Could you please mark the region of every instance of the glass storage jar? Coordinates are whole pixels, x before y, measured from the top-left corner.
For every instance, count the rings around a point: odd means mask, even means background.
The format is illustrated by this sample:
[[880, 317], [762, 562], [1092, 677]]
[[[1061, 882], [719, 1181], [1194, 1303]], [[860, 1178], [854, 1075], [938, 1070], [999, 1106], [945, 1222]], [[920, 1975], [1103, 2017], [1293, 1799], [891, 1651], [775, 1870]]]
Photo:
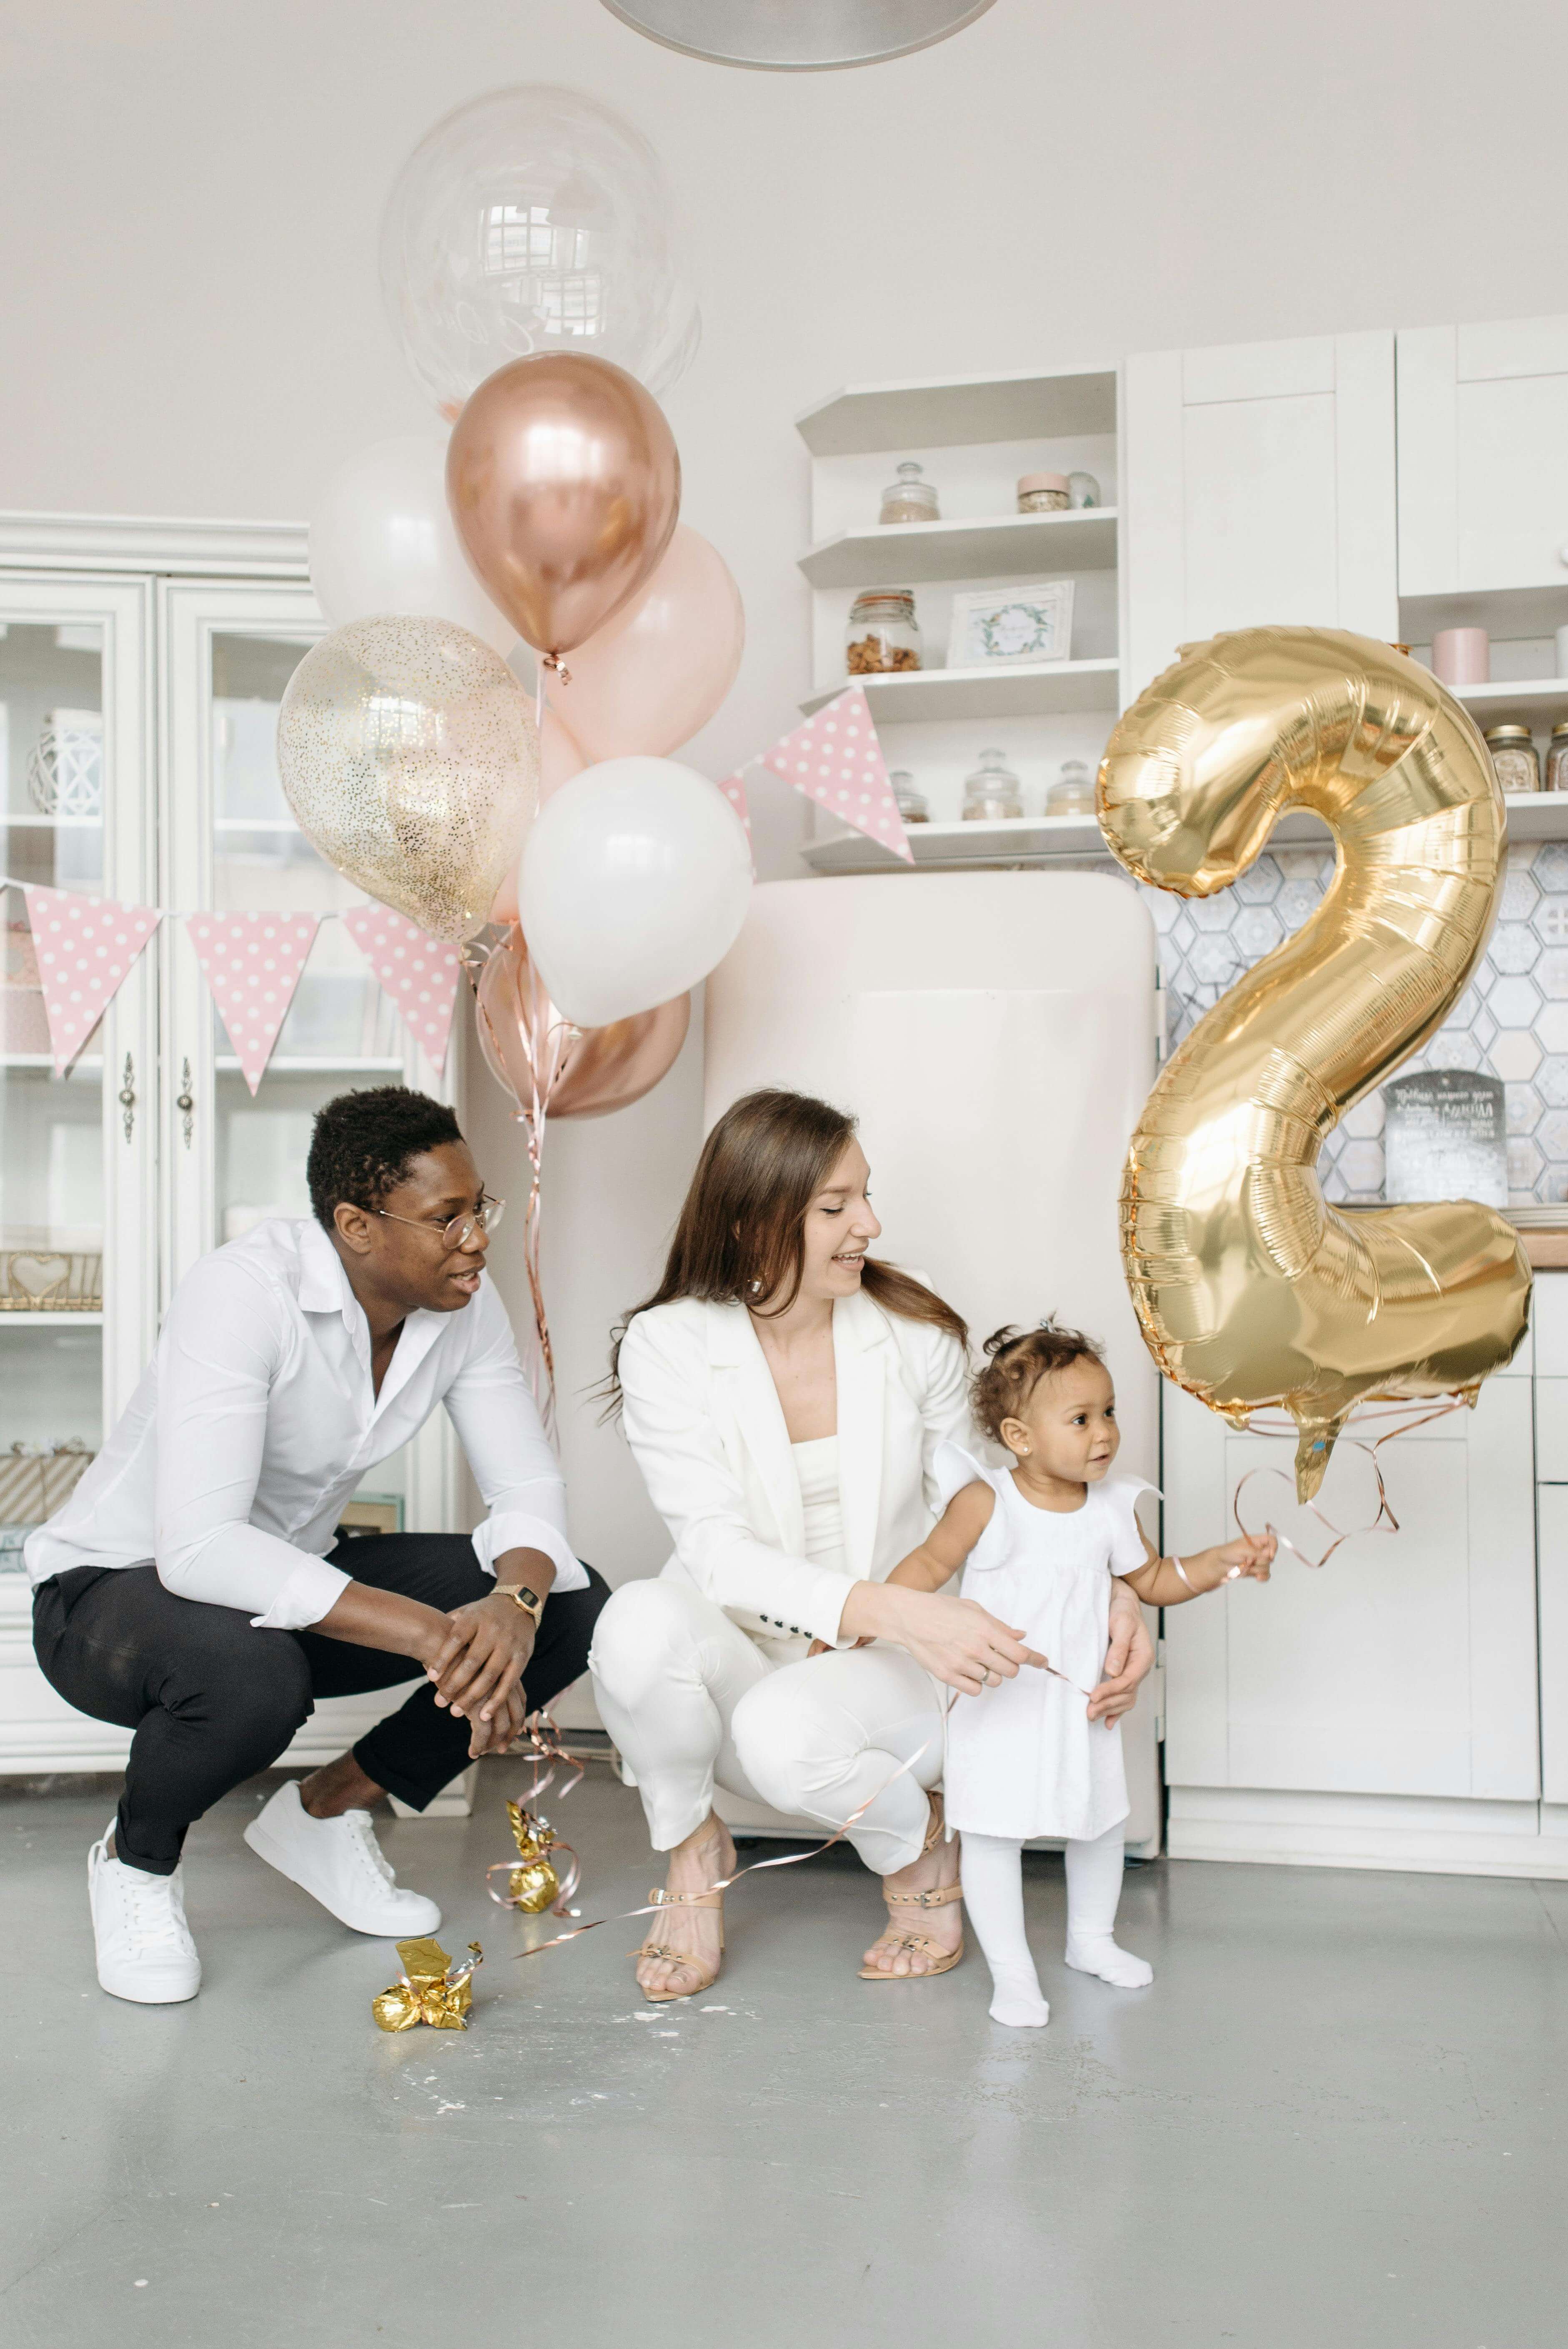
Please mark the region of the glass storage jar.
[[981, 750], [979, 766], [965, 779], [962, 818], [966, 821], [992, 821], [1019, 817], [1024, 814], [1018, 777], [1006, 767], [1004, 750], [994, 748]]
[[882, 525], [934, 522], [940, 519], [937, 487], [923, 478], [923, 467], [912, 460], [898, 464], [896, 480], [882, 491], [879, 521]]
[[1076, 510], [1100, 508], [1102, 502], [1101, 486], [1096, 477], [1085, 471], [1074, 471], [1068, 475], [1071, 506]]
[[888, 777], [901, 817], [905, 825], [929, 823], [929, 807], [925, 796], [915, 787], [913, 774], [907, 771], [892, 771]]
[[1562, 719], [1553, 725], [1548, 748], [1542, 788], [1549, 792], [1568, 792], [1568, 719]]
[[913, 593], [907, 589], [877, 589], [858, 594], [851, 606], [846, 636], [846, 669], [849, 676], [916, 670], [922, 667], [922, 642]]
[[1502, 723], [1485, 730], [1484, 739], [1490, 750], [1500, 786], [1505, 794], [1538, 792], [1541, 788], [1540, 768], [1529, 727], [1515, 723]]
[[1034, 513], [1068, 509], [1072, 502], [1068, 477], [1053, 471], [1037, 471], [1019, 477], [1016, 487], [1017, 511], [1021, 513]]
[[1086, 761], [1075, 759], [1063, 761], [1059, 779], [1047, 792], [1046, 808], [1048, 816], [1093, 815], [1096, 811], [1096, 788], [1094, 776]]

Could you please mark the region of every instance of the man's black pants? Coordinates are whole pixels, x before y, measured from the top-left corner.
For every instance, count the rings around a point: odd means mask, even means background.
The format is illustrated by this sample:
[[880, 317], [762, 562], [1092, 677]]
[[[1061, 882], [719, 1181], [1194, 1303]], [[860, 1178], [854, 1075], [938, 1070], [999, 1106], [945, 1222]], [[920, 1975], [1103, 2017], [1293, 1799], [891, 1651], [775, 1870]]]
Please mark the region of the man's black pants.
[[[418, 1678], [416, 1692], [352, 1749], [367, 1775], [417, 1810], [422, 1808], [468, 1764], [470, 1725], [436, 1704], [434, 1688], [410, 1657], [350, 1645], [315, 1632], [255, 1629], [247, 1612], [175, 1596], [150, 1565], [68, 1569], [40, 1587], [34, 1600], [34, 1645], [41, 1669], [57, 1692], [81, 1713], [135, 1730], [116, 1827], [116, 1856], [139, 1869], [165, 1876], [175, 1869], [188, 1826], [232, 1788], [277, 1761], [319, 1699], [387, 1688]], [[493, 1590], [466, 1536], [407, 1534], [356, 1537], [335, 1550], [331, 1560], [363, 1583], [447, 1611]], [[524, 1683], [530, 1709], [546, 1705], [585, 1670], [594, 1623], [610, 1592], [591, 1568], [589, 1589], [549, 1596]]]

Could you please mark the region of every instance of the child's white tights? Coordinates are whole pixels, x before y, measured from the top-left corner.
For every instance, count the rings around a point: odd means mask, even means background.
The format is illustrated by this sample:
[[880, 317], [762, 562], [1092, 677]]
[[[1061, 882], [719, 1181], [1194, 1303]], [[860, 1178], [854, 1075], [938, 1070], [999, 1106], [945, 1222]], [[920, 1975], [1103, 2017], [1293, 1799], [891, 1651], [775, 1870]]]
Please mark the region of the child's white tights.
[[[989, 2012], [994, 2020], [1017, 2027], [1047, 2023], [1049, 2008], [1041, 1992], [1025, 1930], [1020, 1842], [965, 1832], [962, 1838], [962, 1875], [965, 1903], [992, 1972], [995, 1993]], [[1152, 1968], [1115, 1943], [1114, 1927], [1123, 1873], [1123, 1829], [1119, 1825], [1093, 1841], [1067, 1841], [1065, 1851], [1068, 1899], [1067, 1964], [1097, 1975], [1119, 1987], [1140, 1988], [1153, 1981]]]

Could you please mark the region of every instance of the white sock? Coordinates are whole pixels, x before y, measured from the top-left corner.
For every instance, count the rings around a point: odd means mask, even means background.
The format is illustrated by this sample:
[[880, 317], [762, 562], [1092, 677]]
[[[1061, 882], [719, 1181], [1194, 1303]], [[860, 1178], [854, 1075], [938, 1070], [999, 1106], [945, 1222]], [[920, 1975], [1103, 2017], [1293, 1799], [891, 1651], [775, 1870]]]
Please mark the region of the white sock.
[[1021, 1874], [1021, 1842], [965, 1833], [962, 1836], [962, 1875], [965, 1904], [992, 1973], [995, 1992], [989, 2011], [992, 2020], [1016, 2027], [1039, 2027], [1048, 2023], [1049, 2008], [1041, 1993], [1025, 1929]]
[[1119, 1947], [1114, 1938], [1114, 1928], [1122, 1880], [1124, 1834], [1119, 1825], [1094, 1840], [1068, 1840], [1064, 1849], [1068, 1906], [1066, 1964], [1123, 1988], [1141, 1988], [1153, 1982], [1153, 1969], [1144, 1961]]

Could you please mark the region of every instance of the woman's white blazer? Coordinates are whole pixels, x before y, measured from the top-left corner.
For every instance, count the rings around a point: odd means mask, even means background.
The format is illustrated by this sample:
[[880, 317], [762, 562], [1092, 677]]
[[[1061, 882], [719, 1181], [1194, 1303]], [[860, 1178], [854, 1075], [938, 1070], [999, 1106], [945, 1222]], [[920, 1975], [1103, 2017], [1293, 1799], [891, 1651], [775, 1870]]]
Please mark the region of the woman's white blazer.
[[889, 1314], [864, 1293], [836, 1302], [833, 1312], [840, 1485], [847, 1576], [805, 1557], [802, 1503], [782, 1408], [749, 1316], [742, 1305], [682, 1299], [648, 1309], [631, 1321], [618, 1361], [625, 1432], [653, 1501], [676, 1543], [663, 1575], [695, 1585], [755, 1639], [774, 1644], [810, 1636], [834, 1642], [851, 1581], [882, 1579], [929, 1531], [940, 1508], [932, 1462], [941, 1442], [967, 1440], [966, 1363], [956, 1339], [932, 1325]]

